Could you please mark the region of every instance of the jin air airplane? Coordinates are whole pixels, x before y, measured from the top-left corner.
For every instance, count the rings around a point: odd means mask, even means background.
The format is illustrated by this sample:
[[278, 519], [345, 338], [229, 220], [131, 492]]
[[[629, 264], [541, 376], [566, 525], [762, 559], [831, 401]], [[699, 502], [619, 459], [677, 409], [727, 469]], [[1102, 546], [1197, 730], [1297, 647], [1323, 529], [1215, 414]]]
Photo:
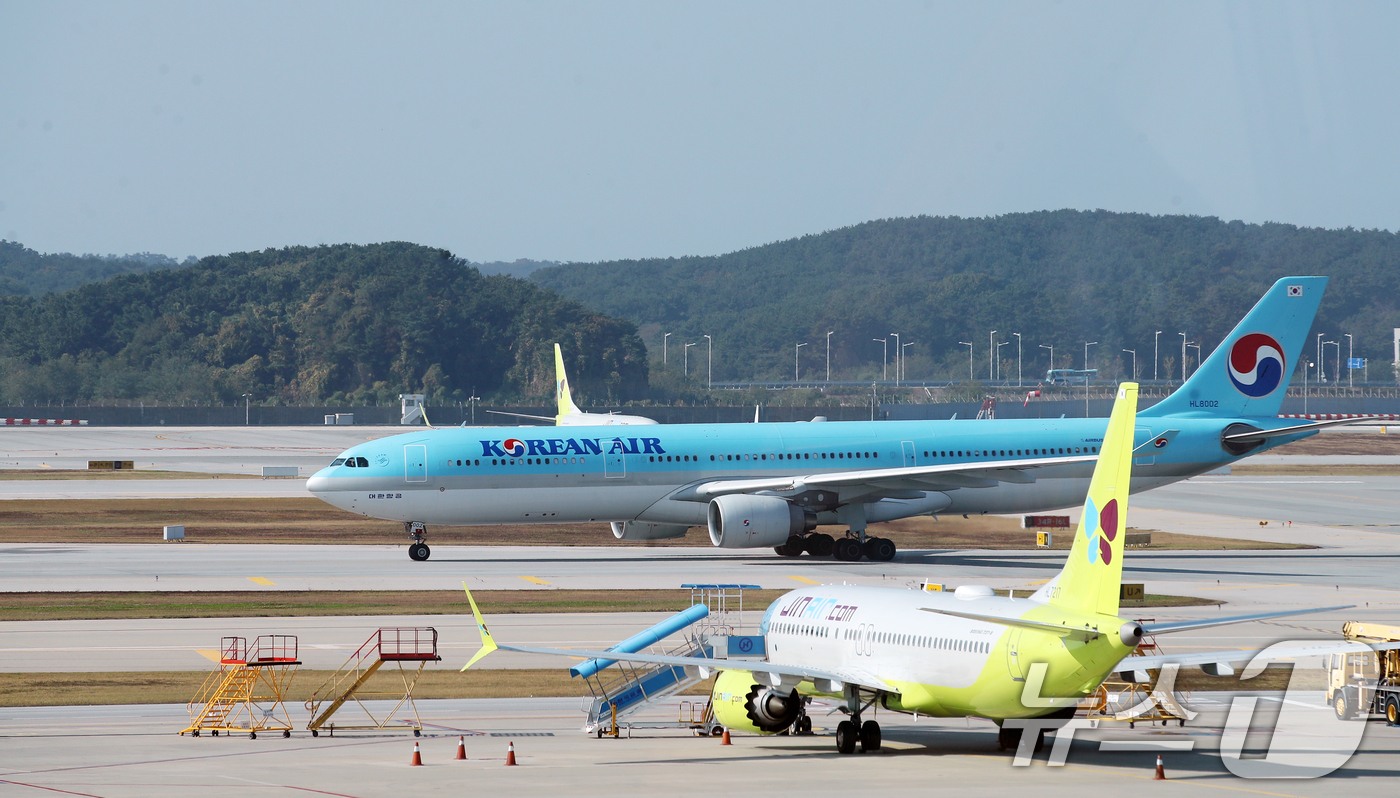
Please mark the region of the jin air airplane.
[[558, 409], [556, 416], [550, 417], [500, 411], [486, 411], [489, 413], [552, 422], [557, 426], [618, 426], [655, 425], [659, 422], [649, 418], [634, 415], [589, 413], [581, 410], [573, 403], [560, 345], [555, 343], [556, 396]]
[[[369, 517], [401, 521], [413, 542], [408, 551], [412, 560], [428, 560], [428, 525], [609, 522], [618, 540], [679, 538], [692, 526], [706, 526], [715, 547], [772, 548], [780, 555], [889, 560], [897, 554], [894, 542], [865, 534], [868, 523], [936, 513], [1021, 513], [1074, 506], [1083, 502], [1107, 422], [1101, 418], [662, 425], [640, 429], [510, 427], [425, 429], [355, 445], [309, 479], [307, 490], [334, 506]], [[1170, 484], [1317, 432], [1320, 427], [1359, 419], [1305, 423], [1276, 416], [1326, 285], [1326, 277], [1289, 277], [1278, 281], [1179, 390], [1136, 417], [1132, 492]], [[817, 525], [841, 525], [849, 530], [840, 539], [814, 530]]]
[[1131, 473], [1135, 459], [1137, 384], [1121, 385], [1090, 483], [1077, 533], [1063, 570], [1031, 598], [997, 597], [990, 587], [965, 585], [948, 594], [887, 587], [829, 585], [800, 589], [782, 596], [768, 608], [759, 626], [766, 643], [767, 661], [733, 661], [700, 657], [512, 646], [495, 642], [468, 590], [483, 644], [464, 671], [495, 649], [596, 659], [604, 664], [625, 661], [697, 668], [702, 678], [719, 671], [711, 697], [717, 721], [730, 729], [770, 734], [787, 730], [812, 731], [804, 710], [811, 696], [841, 699], [849, 716], [834, 732], [839, 753], [879, 750], [882, 736], [878, 722], [861, 718], [874, 703], [890, 711], [944, 717], [982, 717], [999, 723], [1001, 747], [1016, 746], [1021, 734], [1020, 724], [1005, 721], [1035, 718], [1068, 719], [1078, 703], [1115, 672], [1126, 681], [1148, 682], [1149, 671], [1195, 664], [1212, 673], [1233, 673], [1229, 664], [1365, 650], [1360, 644], [1308, 644], [1270, 648], [1266, 654], [1235, 649], [1194, 654], [1131, 656], [1145, 636], [1344, 608], [1332, 607], [1193, 621], [1142, 623], [1119, 615], [1119, 601]]

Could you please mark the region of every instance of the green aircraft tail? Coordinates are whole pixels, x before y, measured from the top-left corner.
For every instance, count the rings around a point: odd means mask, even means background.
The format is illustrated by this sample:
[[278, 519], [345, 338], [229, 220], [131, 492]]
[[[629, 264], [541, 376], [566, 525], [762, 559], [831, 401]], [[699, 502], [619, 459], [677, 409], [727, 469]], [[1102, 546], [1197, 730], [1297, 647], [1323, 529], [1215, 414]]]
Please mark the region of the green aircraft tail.
[[1049, 604], [1072, 612], [1118, 615], [1135, 422], [1139, 387], [1137, 383], [1121, 383], [1089, 488], [1082, 515], [1068, 559], [1055, 584], [1049, 591]]

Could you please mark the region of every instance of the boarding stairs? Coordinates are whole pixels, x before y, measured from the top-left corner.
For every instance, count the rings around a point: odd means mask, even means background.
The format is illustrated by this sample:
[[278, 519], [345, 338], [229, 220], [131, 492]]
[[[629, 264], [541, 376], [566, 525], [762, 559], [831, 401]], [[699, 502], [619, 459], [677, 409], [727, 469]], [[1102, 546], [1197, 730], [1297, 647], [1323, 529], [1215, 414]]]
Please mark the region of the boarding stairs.
[[[304, 706], [313, 716], [307, 727], [315, 738], [325, 728], [332, 737], [336, 730], [382, 730], [388, 728], [411, 729], [416, 737], [421, 735], [422, 724], [413, 697], [413, 690], [427, 663], [442, 661], [437, 649], [437, 630], [431, 627], [404, 628], [388, 627], [378, 629], [337, 671], [315, 690]], [[368, 689], [370, 680], [388, 662], [397, 667], [398, 679], [388, 678], [393, 689]], [[351, 723], [332, 723], [331, 718], [350, 702], [362, 712], [362, 717]], [[368, 700], [391, 700], [396, 701], [387, 713], [377, 713], [364, 703]], [[399, 716], [405, 706], [408, 712]]]
[[[682, 701], [675, 721], [641, 721], [636, 716], [664, 699], [679, 694], [708, 680], [711, 674], [698, 668], [597, 659], [590, 659], [572, 668], [571, 673], [584, 679], [590, 693], [582, 708], [588, 715], [583, 730], [598, 737], [619, 735], [634, 728], [688, 728], [705, 735], [715, 728], [713, 710], [708, 700]], [[650, 653], [682, 657], [714, 658], [717, 644], [728, 639], [741, 624], [743, 588], [756, 589], [756, 585], [687, 585], [682, 586], [691, 590], [691, 607], [612, 647], [611, 651], [634, 653], [650, 647]], [[667, 648], [659, 646], [660, 641], [682, 630], [687, 630], [681, 643]]]
[[214, 736], [246, 731], [253, 740], [259, 731], [281, 731], [283, 737], [290, 737], [291, 723], [283, 702], [292, 678], [300, 663], [297, 658], [297, 637], [284, 635], [263, 635], [254, 639], [251, 648], [244, 637], [226, 637], [221, 639], [219, 668], [208, 676], [196, 696], [187, 706], [192, 718], [190, 725], [179, 733], [199, 737], [204, 731]]

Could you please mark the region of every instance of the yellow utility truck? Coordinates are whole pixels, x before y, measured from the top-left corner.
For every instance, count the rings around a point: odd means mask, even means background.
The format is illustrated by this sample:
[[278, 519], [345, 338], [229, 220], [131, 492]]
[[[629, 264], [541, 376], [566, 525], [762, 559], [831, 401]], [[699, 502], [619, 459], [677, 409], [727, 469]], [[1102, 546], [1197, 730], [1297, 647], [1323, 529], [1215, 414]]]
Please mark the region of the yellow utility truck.
[[[1400, 649], [1328, 655], [1326, 662], [1327, 687], [1326, 698], [1339, 718], [1368, 717], [1374, 714], [1382, 714], [1390, 725], [1400, 725]], [[1375, 645], [1400, 642], [1400, 627], [1354, 621], [1349, 621], [1343, 624], [1343, 636], [1349, 641]]]

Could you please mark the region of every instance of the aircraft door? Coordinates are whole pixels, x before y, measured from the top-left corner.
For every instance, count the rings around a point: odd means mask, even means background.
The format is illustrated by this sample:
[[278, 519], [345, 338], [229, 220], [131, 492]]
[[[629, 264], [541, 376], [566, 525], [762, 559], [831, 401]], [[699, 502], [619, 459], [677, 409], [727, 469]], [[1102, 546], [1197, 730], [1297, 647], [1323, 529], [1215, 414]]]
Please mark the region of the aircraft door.
[[1019, 647], [1022, 630], [1013, 628], [1007, 635], [1007, 665], [1009, 673], [1013, 680], [1024, 681], [1025, 673], [1020, 657]]
[[917, 465], [915, 453], [915, 446], [913, 441], [902, 441], [903, 459], [903, 466], [908, 467], [912, 467]]
[[405, 445], [404, 451], [406, 470], [406, 482], [415, 483], [427, 482], [426, 451], [426, 445]]
[[618, 479], [625, 478], [626, 474], [625, 461], [625, 453], [621, 451], [621, 447], [617, 446], [610, 452], [604, 455], [604, 472], [605, 478], [612, 479]]

